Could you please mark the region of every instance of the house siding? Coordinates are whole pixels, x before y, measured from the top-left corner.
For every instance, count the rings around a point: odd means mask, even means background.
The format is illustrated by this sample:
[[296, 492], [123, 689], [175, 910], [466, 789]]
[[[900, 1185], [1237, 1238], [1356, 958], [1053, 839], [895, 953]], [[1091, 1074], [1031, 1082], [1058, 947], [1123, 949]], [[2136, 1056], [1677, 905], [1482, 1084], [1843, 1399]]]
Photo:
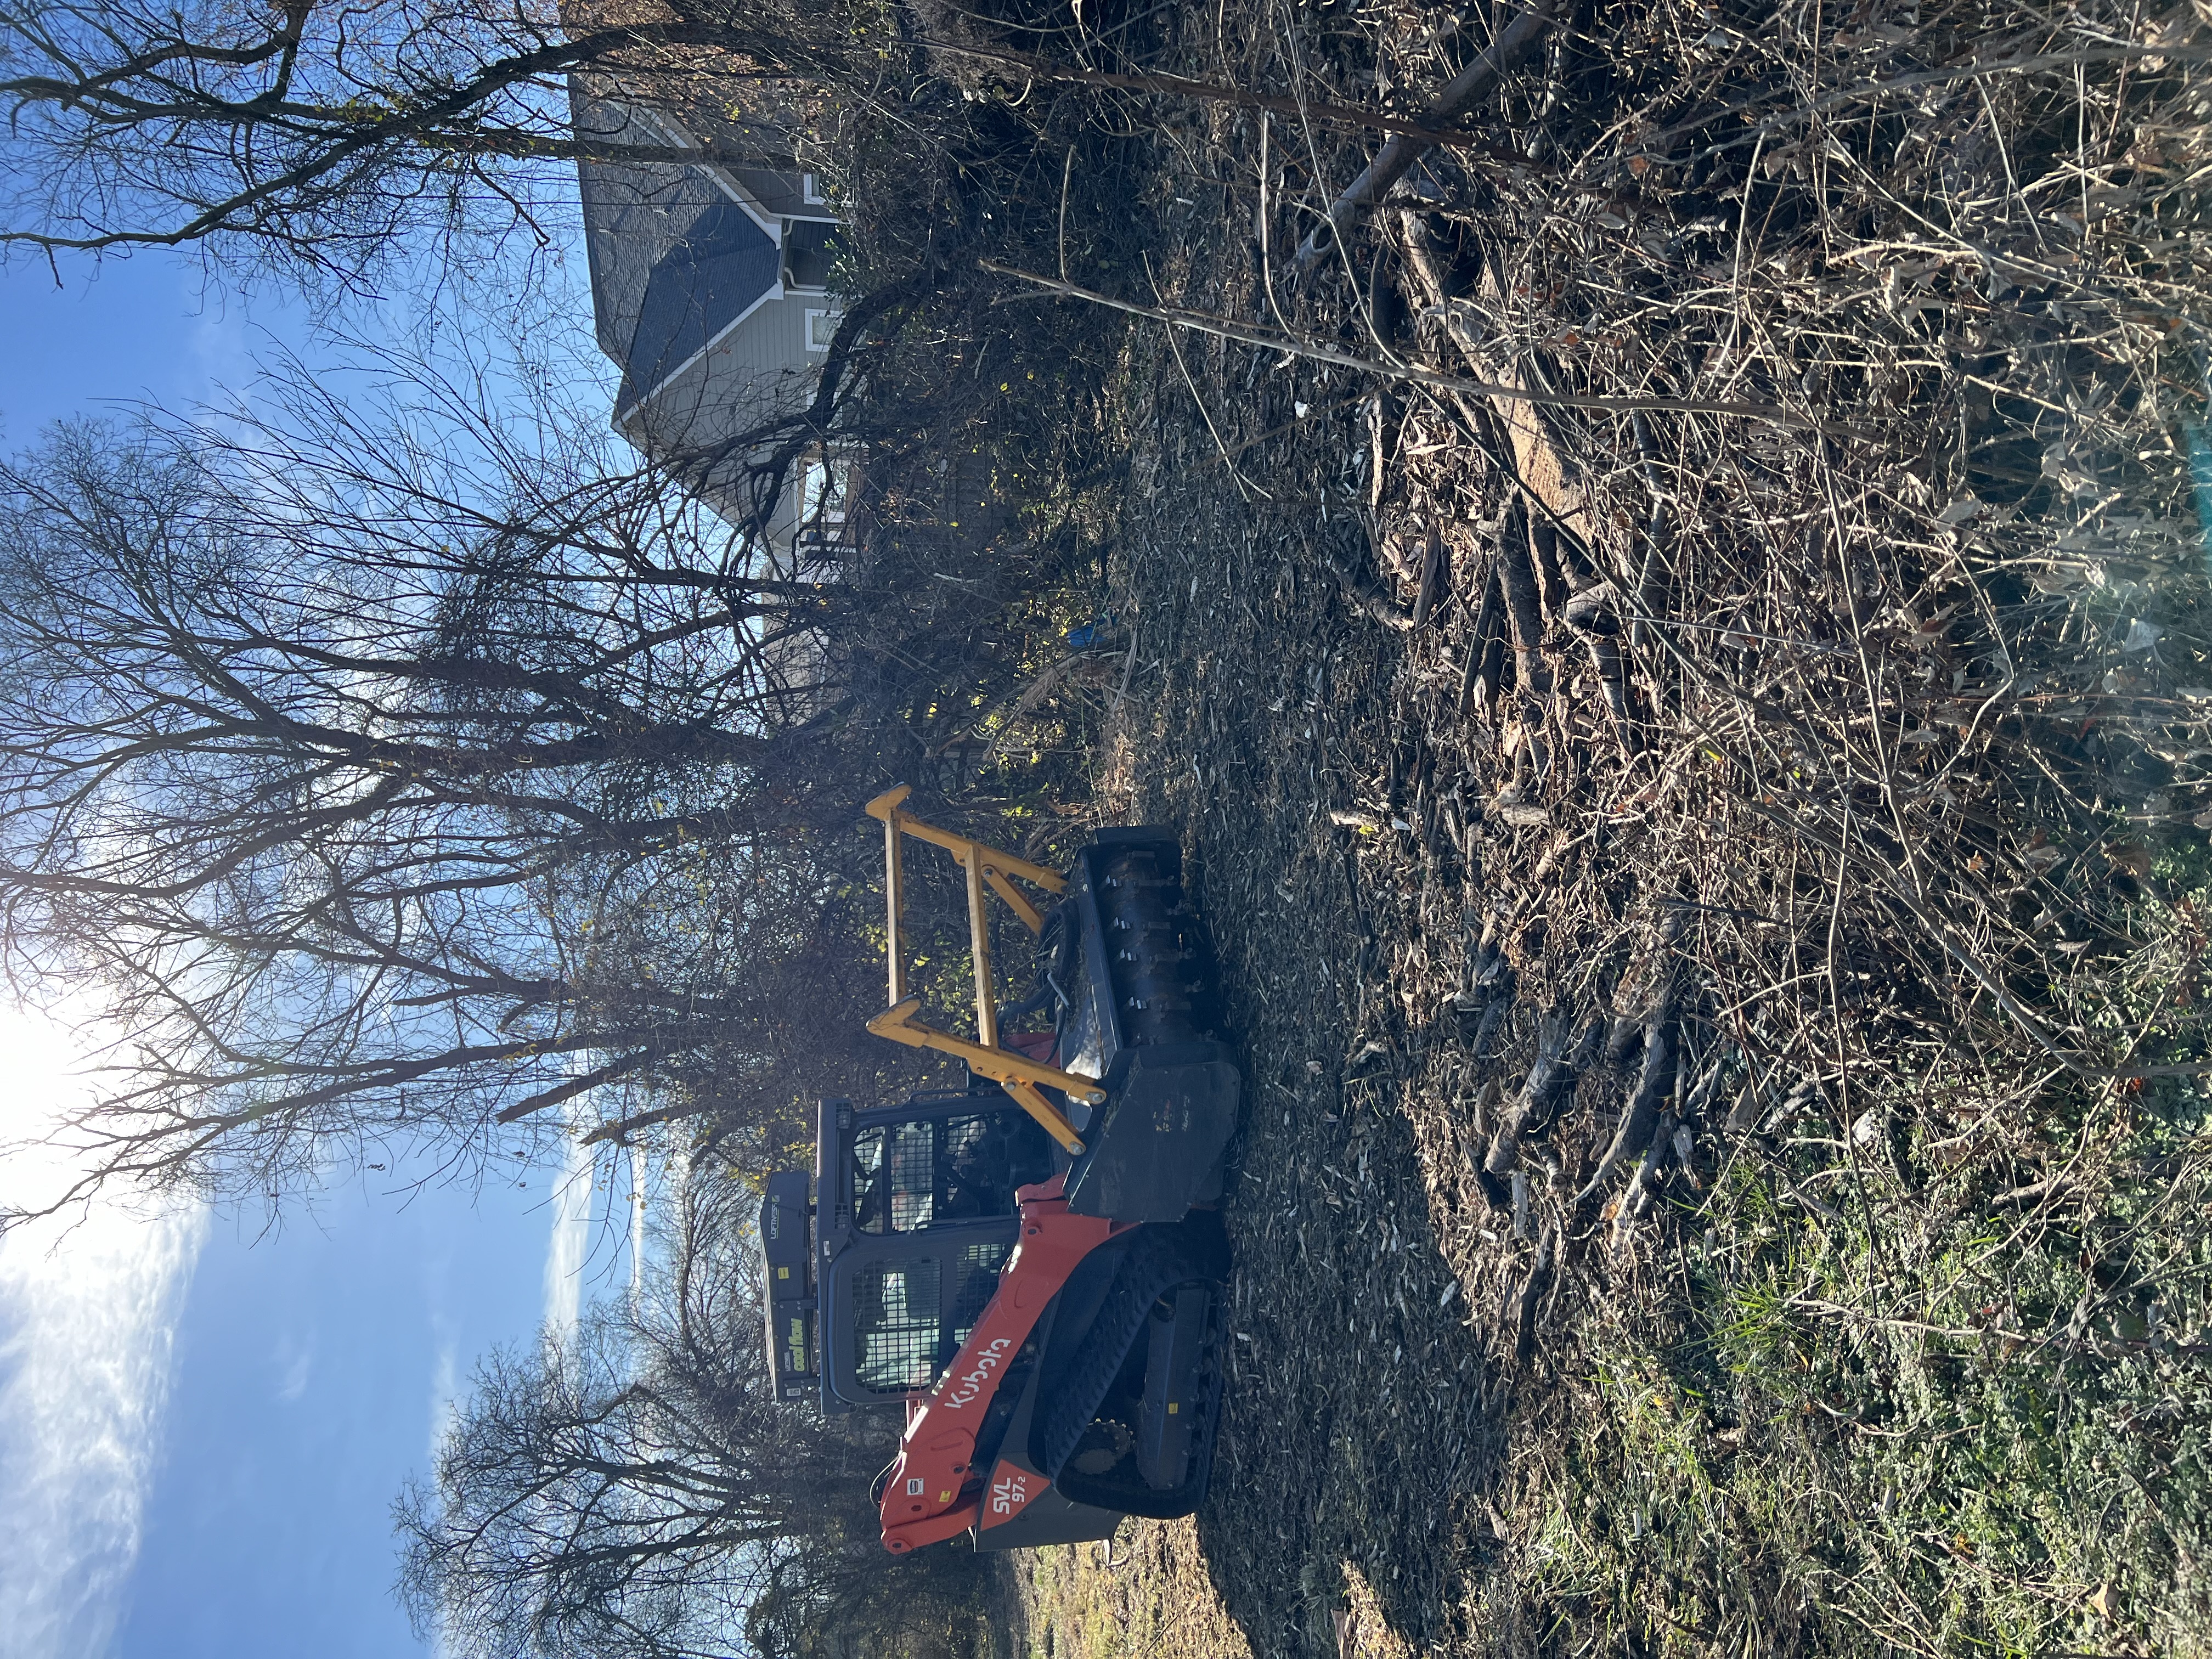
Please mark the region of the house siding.
[[815, 394], [822, 355], [805, 349], [805, 313], [826, 305], [821, 295], [797, 295], [767, 301], [685, 370], [649, 396], [634, 419], [661, 441], [693, 447], [717, 442], [772, 419], [803, 410]]
[[[709, 453], [772, 420], [801, 412], [817, 394], [821, 354], [805, 352], [805, 313], [826, 306], [822, 295], [804, 295], [768, 301], [701, 359], [627, 415], [619, 429], [641, 449], [672, 459], [684, 453]], [[737, 464], [711, 468], [696, 479], [695, 487], [726, 516], [736, 516], [744, 509], [723, 495], [742, 471], [742, 457]], [[799, 508], [794, 489], [769, 526], [770, 540], [783, 543], [794, 529]]]

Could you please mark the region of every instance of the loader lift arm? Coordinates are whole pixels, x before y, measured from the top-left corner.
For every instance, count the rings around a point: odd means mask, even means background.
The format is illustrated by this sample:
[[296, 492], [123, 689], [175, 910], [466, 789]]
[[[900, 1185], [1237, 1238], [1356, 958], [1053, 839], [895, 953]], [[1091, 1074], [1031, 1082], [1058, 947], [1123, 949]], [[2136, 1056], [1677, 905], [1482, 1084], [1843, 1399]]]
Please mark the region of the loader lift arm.
[[[1040, 1091], [1041, 1084], [1093, 1108], [1107, 1097], [1097, 1079], [1060, 1070], [1000, 1047], [985, 891], [995, 891], [1033, 933], [1042, 933], [1044, 917], [1012, 884], [1015, 877], [1056, 896], [1066, 886], [1061, 875], [967, 836], [940, 829], [900, 810], [911, 788], [902, 784], [870, 800], [864, 810], [885, 825], [889, 1007], [867, 1023], [869, 1032], [908, 1046], [926, 1048], [961, 1059], [978, 1075], [993, 1079], [1073, 1157], [1086, 1150], [1080, 1130]], [[903, 840], [909, 836], [949, 850], [965, 872], [979, 1036], [972, 1042], [917, 1021], [921, 1001], [907, 991], [903, 932]]]

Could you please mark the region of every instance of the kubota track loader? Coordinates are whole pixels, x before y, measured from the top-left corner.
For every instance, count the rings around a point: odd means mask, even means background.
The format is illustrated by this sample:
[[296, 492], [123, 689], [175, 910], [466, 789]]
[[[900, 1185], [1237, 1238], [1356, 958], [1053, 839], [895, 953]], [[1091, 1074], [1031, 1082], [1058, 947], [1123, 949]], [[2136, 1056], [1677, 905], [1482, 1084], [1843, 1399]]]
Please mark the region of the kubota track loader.
[[[870, 1030], [965, 1060], [969, 1087], [872, 1108], [839, 1099], [821, 1103], [815, 1170], [771, 1175], [761, 1215], [770, 1370], [782, 1398], [817, 1390], [827, 1413], [888, 1405], [904, 1409], [905, 1432], [879, 1490], [884, 1546], [896, 1553], [969, 1532], [983, 1550], [1107, 1538], [1124, 1515], [1175, 1516], [1195, 1509], [1208, 1480], [1220, 1401], [1227, 1248], [1215, 1210], [1242, 1085], [1233, 1051], [1220, 1037], [1210, 948], [1183, 895], [1177, 838], [1162, 829], [1103, 830], [1062, 875], [903, 813], [903, 787], [867, 805], [885, 826], [890, 1004]], [[965, 871], [979, 1030], [972, 1041], [922, 1024], [906, 985], [901, 852], [909, 836], [950, 850]], [[1016, 1009], [998, 1006], [987, 922], [992, 891], [1037, 936], [1036, 994]], [[1052, 1029], [1019, 1036], [1000, 1029], [1050, 1009]]]

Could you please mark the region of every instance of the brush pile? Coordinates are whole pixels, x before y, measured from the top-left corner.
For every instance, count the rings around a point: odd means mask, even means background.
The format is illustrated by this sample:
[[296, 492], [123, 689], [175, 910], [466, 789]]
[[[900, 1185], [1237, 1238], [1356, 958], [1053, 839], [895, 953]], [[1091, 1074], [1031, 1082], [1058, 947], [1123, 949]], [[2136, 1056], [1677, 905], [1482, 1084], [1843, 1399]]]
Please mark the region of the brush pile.
[[[2212, 805], [2205, 355], [2212, 315], [2212, 23], [2193, 11], [1800, 6], [1565, 9], [1481, 107], [1431, 103], [1509, 20], [1284, 15], [1189, 59], [1340, 106], [1381, 90], [1406, 118], [1454, 131], [1302, 264], [1293, 252], [1375, 148], [1273, 112], [1222, 105], [1166, 131], [1165, 196], [1190, 210], [1159, 295], [1285, 341], [1279, 358], [1184, 332], [1152, 360], [1158, 453], [1139, 454], [1123, 605], [1157, 668], [1141, 809], [1203, 821], [1210, 915], [1244, 981], [1255, 1066], [1292, 1110], [1257, 1114], [1249, 1153], [1255, 1342], [1297, 1350], [1311, 1399], [1352, 1329], [1348, 1372], [1437, 1363], [1445, 1320], [1406, 1306], [1398, 1226], [1360, 1231], [1377, 1122], [1403, 1126], [1435, 1241], [1472, 1307], [1490, 1452], [1455, 1462], [1424, 1541], [1366, 1553], [1366, 1577], [1407, 1638], [1459, 1651], [1577, 1642], [1940, 1652], [1966, 1642], [2197, 1650], [2212, 1612], [2212, 1494], [2202, 1462], [2212, 1268], [2196, 1220], [2212, 1190], [2203, 971]], [[1249, 1478], [1354, 1462], [1315, 1493], [1310, 1547], [1360, 1558], [1327, 1510], [1376, 1479], [1462, 1437], [1416, 1386], [1357, 1432], [1250, 1407]], [[1255, 1607], [1331, 1592], [1246, 1554]], [[1397, 1313], [1324, 1287], [1360, 1275]], [[1315, 1268], [1328, 1203], [1345, 1253]], [[1310, 1064], [1317, 1029], [1341, 1031], [1342, 1057]]]
[[[1699, 987], [1770, 1109], [1803, 1080], [1839, 1088], [1850, 1060], [1992, 1024], [2035, 1063], [2072, 1073], [2157, 1067], [2195, 1027], [2186, 994], [2148, 1031], [2122, 1007], [2145, 964], [2127, 923], [2166, 839], [2196, 842], [2207, 806], [2203, 527], [2189, 465], [2203, 395], [2200, 295], [2188, 280], [2211, 146], [2190, 66], [2082, 38], [1992, 43], [2000, 17], [1864, 27], [1820, 42], [1783, 17], [1762, 41], [1729, 31], [1617, 42], [1601, 108], [1577, 119], [1571, 55], [1555, 56], [1540, 151], [1626, 104], [1640, 117], [1571, 167], [1508, 168], [1399, 211], [1375, 265], [1412, 300], [1413, 352], [1494, 385], [1602, 397], [1768, 405], [1767, 420], [1568, 410], [1505, 397], [1372, 397], [1367, 483], [1381, 548], [1418, 606], [1421, 566], [1454, 554], [1462, 606], [1413, 652], [1442, 696], [1438, 736], [1466, 754], [1434, 807], [1457, 851], [1486, 873], [1479, 956], [1573, 966], [1522, 976], [1522, 997], [1570, 1005], [1620, 973], [1624, 923], [1663, 954], [1710, 963]], [[1730, 84], [1722, 112], [1620, 84], [1617, 64], [1674, 57]], [[1601, 864], [1635, 871], [1634, 892], [1567, 878]], [[1674, 973], [1646, 969], [1648, 1015], [1680, 996]], [[2008, 75], [1959, 72], [2006, 58], [2059, 59]]]

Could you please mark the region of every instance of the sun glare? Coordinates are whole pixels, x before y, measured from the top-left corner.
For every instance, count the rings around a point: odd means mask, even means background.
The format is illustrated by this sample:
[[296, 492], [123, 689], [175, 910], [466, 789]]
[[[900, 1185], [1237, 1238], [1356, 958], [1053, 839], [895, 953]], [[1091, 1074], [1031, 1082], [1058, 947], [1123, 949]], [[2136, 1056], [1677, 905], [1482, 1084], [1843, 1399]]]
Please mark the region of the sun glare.
[[27, 1209], [51, 1200], [72, 1173], [67, 1153], [47, 1139], [89, 1091], [81, 1072], [83, 1044], [59, 1018], [43, 1013], [0, 1003], [0, 1206]]
[[[10, 1651], [40, 1656], [101, 1651], [112, 1631], [138, 1547], [145, 1497], [158, 1457], [176, 1321], [204, 1226], [201, 1213], [100, 1200], [0, 1237], [0, 1488], [11, 1495], [0, 1511], [0, 1628], [10, 1632]], [[68, 1152], [46, 1139], [86, 1093], [81, 1042], [59, 1021], [18, 1009], [0, 1009], [0, 1205], [33, 1210], [60, 1195], [75, 1170]]]

